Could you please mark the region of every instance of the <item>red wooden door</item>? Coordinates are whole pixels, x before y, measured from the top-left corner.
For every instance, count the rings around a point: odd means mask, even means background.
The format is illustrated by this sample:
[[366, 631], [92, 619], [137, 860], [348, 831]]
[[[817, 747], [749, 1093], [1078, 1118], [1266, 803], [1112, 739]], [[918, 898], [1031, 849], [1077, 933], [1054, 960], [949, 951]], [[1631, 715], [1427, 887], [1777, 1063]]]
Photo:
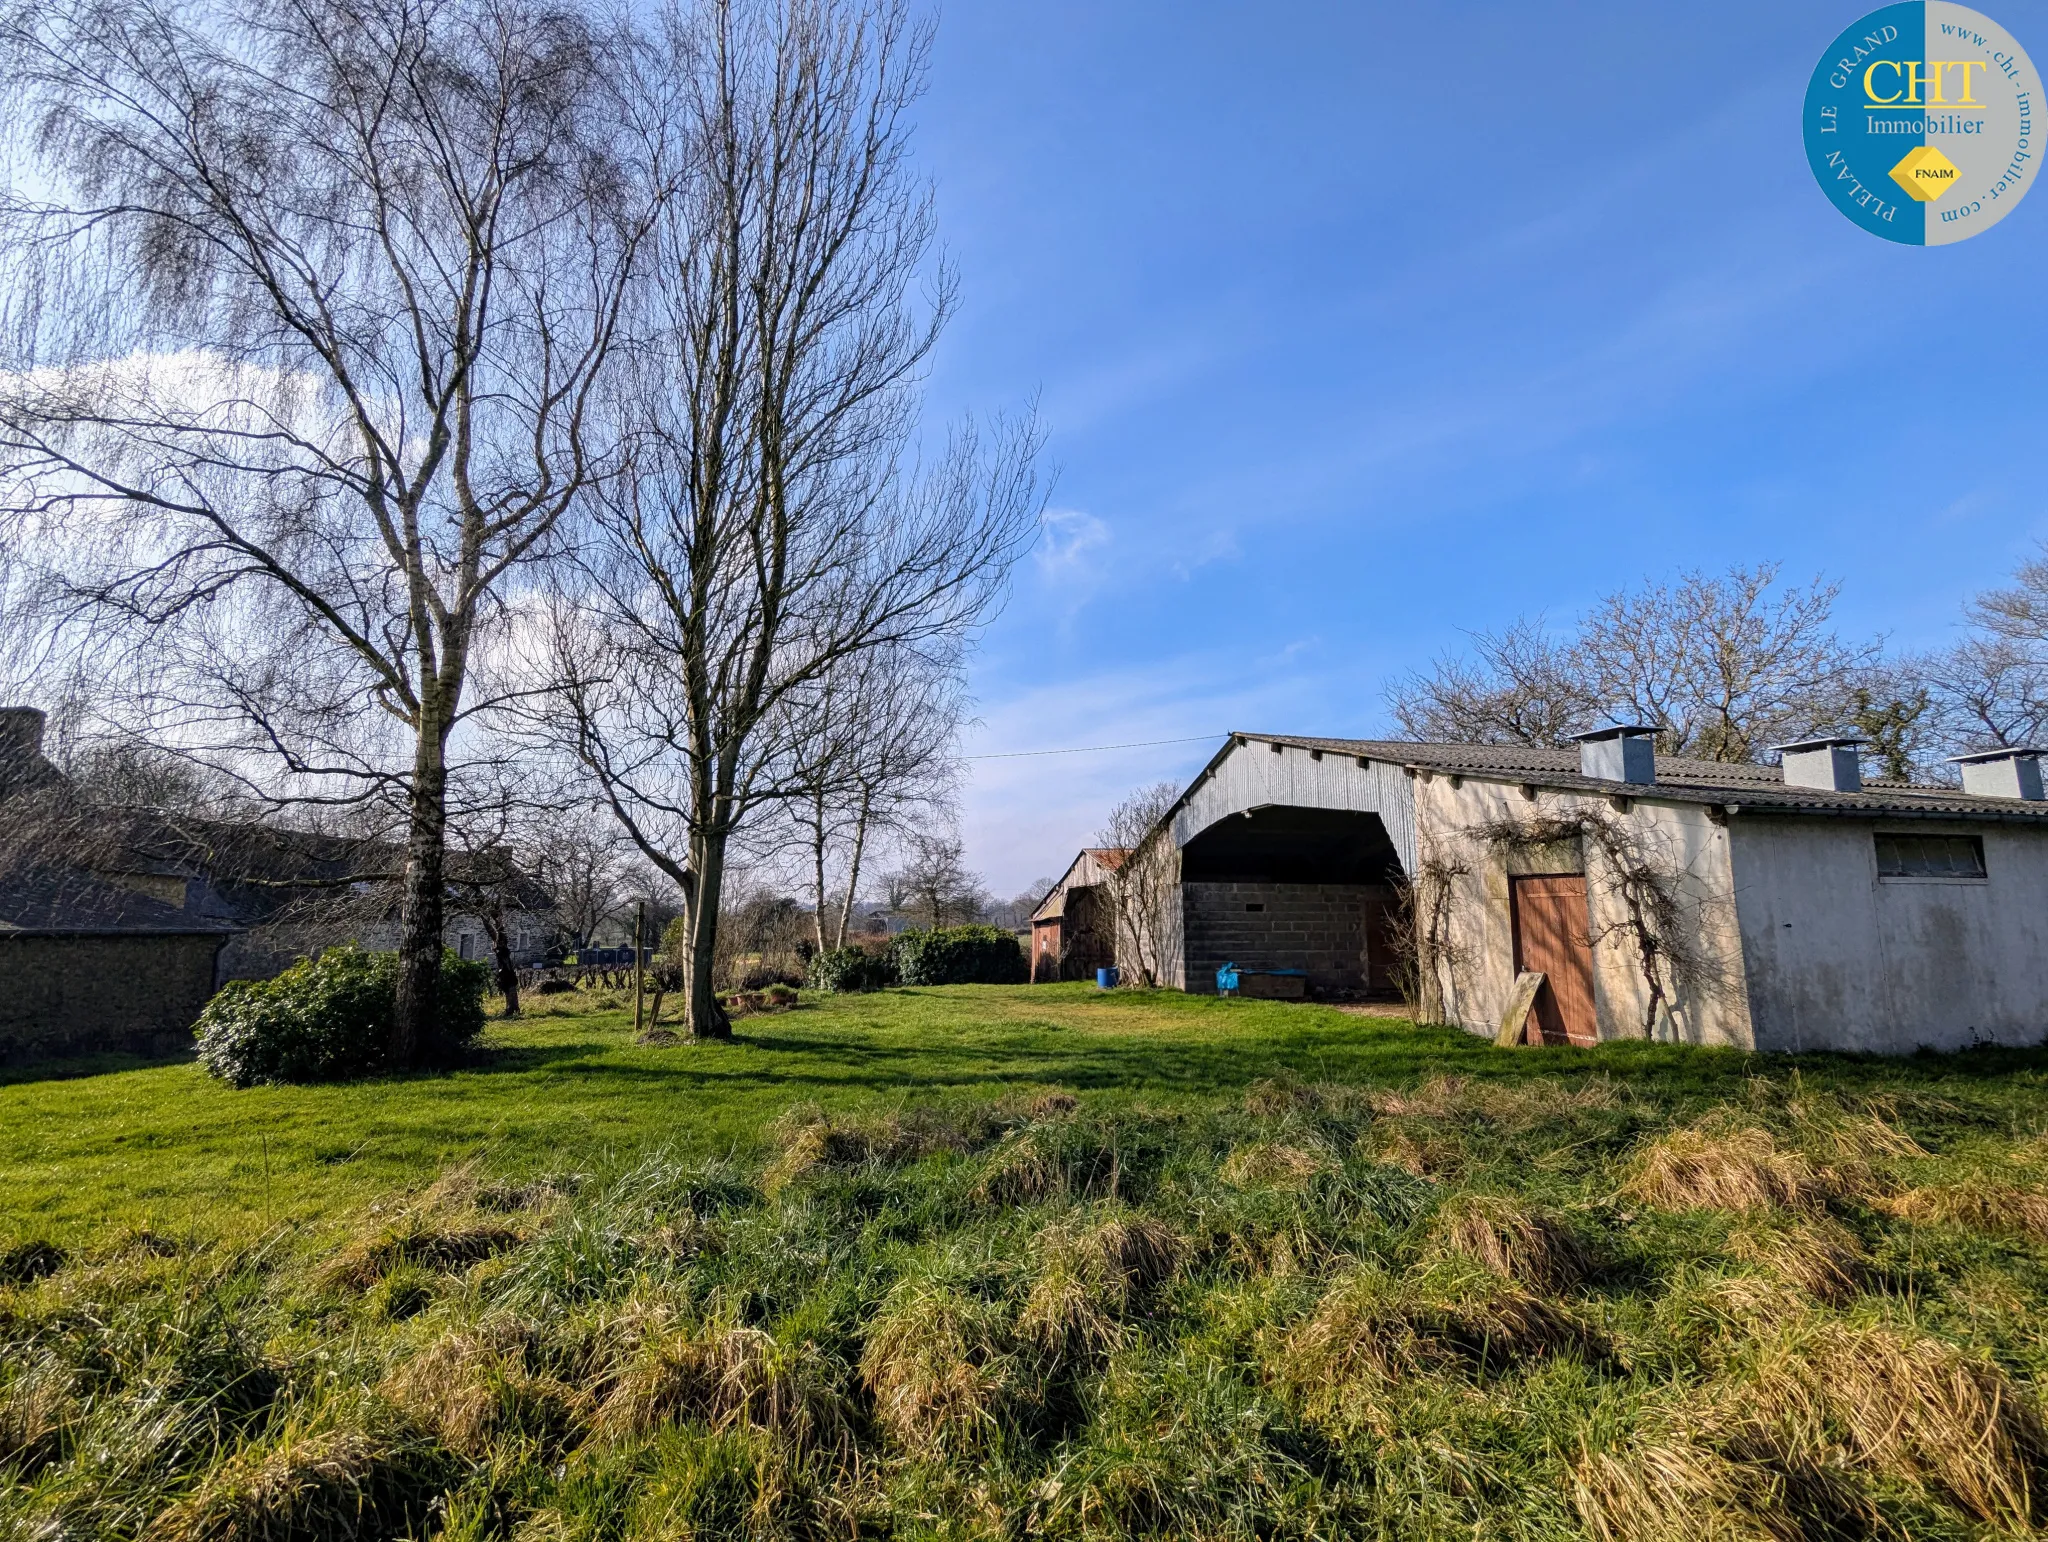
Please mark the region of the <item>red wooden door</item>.
[[1557, 1044], [1591, 1045], [1599, 1040], [1594, 1007], [1589, 911], [1583, 875], [1542, 875], [1511, 878], [1511, 904], [1516, 969], [1541, 972], [1547, 977], [1530, 1017], [1529, 1042]]

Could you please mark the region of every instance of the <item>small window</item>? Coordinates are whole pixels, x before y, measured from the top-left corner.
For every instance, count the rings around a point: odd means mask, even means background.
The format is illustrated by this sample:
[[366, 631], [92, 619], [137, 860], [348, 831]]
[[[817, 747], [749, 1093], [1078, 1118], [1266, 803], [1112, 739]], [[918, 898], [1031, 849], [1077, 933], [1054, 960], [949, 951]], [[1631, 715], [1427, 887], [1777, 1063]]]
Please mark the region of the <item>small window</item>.
[[1981, 838], [1975, 836], [1880, 834], [1875, 837], [1879, 877], [1884, 878], [1932, 878], [1983, 879], [1986, 875]]
[[1265, 908], [1263, 903], [1247, 903], [1244, 908], [1248, 912], [1262, 912]]

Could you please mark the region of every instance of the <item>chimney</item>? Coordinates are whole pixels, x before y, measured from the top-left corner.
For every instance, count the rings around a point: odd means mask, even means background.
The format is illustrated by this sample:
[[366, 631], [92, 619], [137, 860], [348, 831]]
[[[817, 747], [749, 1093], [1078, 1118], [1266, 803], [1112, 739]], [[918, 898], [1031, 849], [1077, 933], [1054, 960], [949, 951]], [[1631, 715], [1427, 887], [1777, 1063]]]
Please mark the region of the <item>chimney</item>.
[[2038, 801], [2044, 801], [2044, 787], [2040, 759], [2048, 751], [2036, 746], [2007, 747], [1950, 758], [1961, 770], [1964, 792], [1973, 796]]
[[44, 711], [29, 707], [0, 707], [0, 767], [13, 767], [29, 765], [40, 759], [45, 720]]
[[1571, 737], [1580, 746], [1580, 771], [1588, 778], [1647, 786], [1655, 783], [1654, 735], [1660, 730], [1656, 725], [1611, 724]]
[[1848, 793], [1862, 792], [1860, 749], [1866, 741], [1853, 735], [1823, 736], [1771, 747], [1780, 754], [1784, 782], [1787, 786]]

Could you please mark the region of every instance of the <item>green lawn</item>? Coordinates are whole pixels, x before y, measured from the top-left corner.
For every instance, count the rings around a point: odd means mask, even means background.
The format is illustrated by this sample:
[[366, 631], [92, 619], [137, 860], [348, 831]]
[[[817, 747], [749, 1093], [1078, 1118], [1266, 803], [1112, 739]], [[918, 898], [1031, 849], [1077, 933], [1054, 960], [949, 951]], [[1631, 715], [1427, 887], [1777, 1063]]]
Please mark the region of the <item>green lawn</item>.
[[1406, 1079], [1448, 1057], [1484, 1053], [1461, 1034], [1426, 1032], [1310, 1007], [1124, 992], [1108, 995], [1079, 984], [1035, 988], [953, 987], [807, 1000], [795, 1011], [744, 1018], [731, 1045], [635, 1045], [629, 1009], [591, 1010], [582, 998], [541, 999], [527, 1020], [492, 1024], [486, 1061], [473, 1071], [353, 1085], [233, 1089], [188, 1063], [119, 1069], [28, 1068], [0, 1087], [0, 1232], [67, 1238], [107, 1223], [224, 1229], [315, 1217], [472, 1157], [509, 1176], [568, 1168], [603, 1172], [657, 1143], [693, 1156], [756, 1146], [764, 1126], [793, 1104], [904, 1106], [1051, 1085], [1111, 1100], [1197, 1098], [1236, 1088], [1285, 1067], [1308, 1077]]
[[1903, 1060], [1761, 1057], [1642, 1044], [1538, 1052], [1318, 1007], [1070, 987], [899, 990], [746, 1019], [732, 1045], [635, 1046], [627, 1010], [566, 997], [495, 1033], [474, 1070], [352, 1086], [230, 1090], [188, 1064], [17, 1071], [0, 1092], [0, 1537], [428, 1542], [682, 1542], [683, 1538], [1496, 1539], [1500, 1542], [1971, 1542], [2048, 1532], [2048, 1053], [1999, 1051]]
[[2012, 1052], [1905, 1061], [1816, 1056], [1797, 1060], [1626, 1043], [1595, 1050], [1501, 1051], [1464, 1033], [1304, 1005], [1137, 992], [1101, 993], [1088, 984], [1029, 987], [948, 987], [807, 1000], [794, 1012], [743, 1019], [733, 1044], [644, 1048], [633, 1043], [630, 1008], [597, 1011], [573, 996], [554, 1015], [492, 1025], [489, 1057], [474, 1071], [354, 1085], [233, 1090], [188, 1063], [117, 1069], [29, 1068], [0, 1083], [0, 1239], [30, 1234], [62, 1241], [110, 1224], [226, 1233], [316, 1218], [471, 1157], [509, 1177], [567, 1169], [603, 1174], [658, 1144], [688, 1156], [756, 1149], [765, 1126], [793, 1104], [908, 1107], [1038, 1087], [1063, 1087], [1105, 1107], [1199, 1103], [1285, 1071], [1309, 1080], [1399, 1086], [1441, 1070], [1495, 1079], [1625, 1075], [1674, 1108], [1734, 1096], [1750, 1075], [1800, 1073], [1826, 1088], [1948, 1090], [2022, 1124], [2039, 1117], [2048, 1056]]

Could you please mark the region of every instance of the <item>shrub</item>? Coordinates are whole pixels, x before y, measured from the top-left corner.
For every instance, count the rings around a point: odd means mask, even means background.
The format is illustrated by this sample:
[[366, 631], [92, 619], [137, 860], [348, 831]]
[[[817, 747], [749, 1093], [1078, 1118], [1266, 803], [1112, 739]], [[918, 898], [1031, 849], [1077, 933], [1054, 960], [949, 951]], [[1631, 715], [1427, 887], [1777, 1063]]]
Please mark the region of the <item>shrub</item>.
[[815, 989], [836, 993], [861, 992], [883, 989], [900, 983], [893, 954], [872, 954], [861, 948], [850, 946], [818, 953], [811, 960], [808, 983]]
[[[376, 1074], [386, 1069], [394, 1013], [398, 954], [367, 952], [352, 944], [326, 950], [316, 958], [300, 961], [269, 981], [230, 981], [208, 1004], [196, 1025], [199, 1057], [214, 1075], [242, 1088], [258, 1084], [346, 1080]], [[482, 997], [491, 976], [487, 965], [445, 954], [441, 971], [439, 1008], [432, 1031], [418, 1049], [421, 1064], [440, 1065], [456, 1061], [484, 1028]]]
[[898, 974], [905, 985], [984, 984], [1024, 984], [1029, 974], [1024, 952], [1013, 934], [991, 925], [968, 925], [927, 931], [907, 931], [896, 940], [893, 950]]

